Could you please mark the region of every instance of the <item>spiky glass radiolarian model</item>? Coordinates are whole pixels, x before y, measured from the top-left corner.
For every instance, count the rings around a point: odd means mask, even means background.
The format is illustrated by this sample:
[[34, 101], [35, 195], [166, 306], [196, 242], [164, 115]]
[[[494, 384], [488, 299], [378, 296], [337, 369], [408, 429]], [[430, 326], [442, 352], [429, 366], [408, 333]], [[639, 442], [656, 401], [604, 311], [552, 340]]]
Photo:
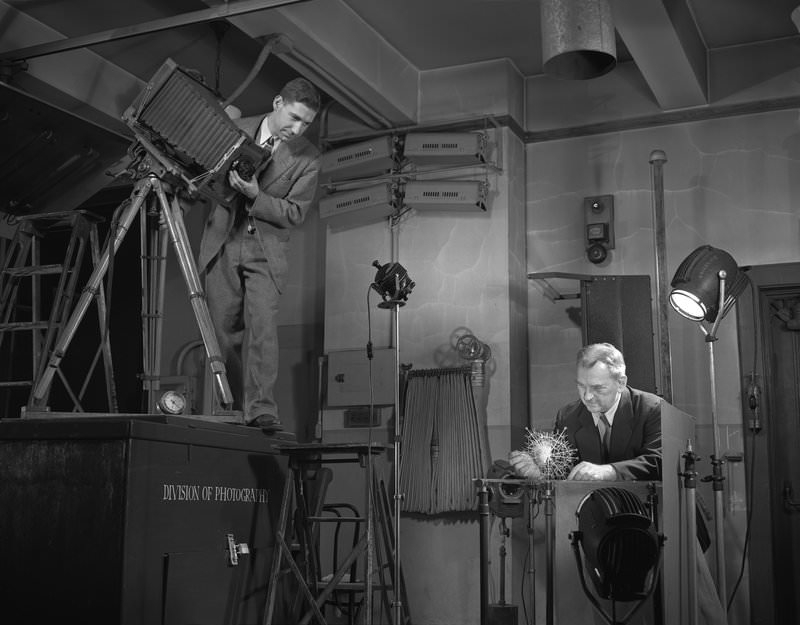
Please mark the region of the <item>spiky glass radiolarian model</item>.
[[543, 432], [532, 430], [526, 428], [526, 437], [524, 449], [532, 458], [541, 471], [543, 480], [550, 480], [565, 479], [574, 464], [577, 457], [575, 451], [568, 443], [564, 432]]

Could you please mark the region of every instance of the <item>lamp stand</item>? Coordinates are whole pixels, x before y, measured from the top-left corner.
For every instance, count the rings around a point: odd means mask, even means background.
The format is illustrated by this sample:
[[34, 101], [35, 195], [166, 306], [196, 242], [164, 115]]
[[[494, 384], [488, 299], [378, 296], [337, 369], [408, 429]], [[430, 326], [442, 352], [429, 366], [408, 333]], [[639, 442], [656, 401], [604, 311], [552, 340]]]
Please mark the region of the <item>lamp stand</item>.
[[401, 452], [400, 375], [401, 371], [399, 351], [399, 308], [405, 304], [405, 300], [415, 285], [399, 263], [393, 262], [382, 266], [377, 260], [372, 263], [378, 270], [372, 287], [381, 294], [383, 301], [377, 305], [380, 309], [393, 309], [395, 360], [394, 391], [394, 439], [393, 450], [394, 472], [394, 521], [393, 525], [394, 541], [393, 576], [394, 600], [392, 604], [394, 618], [393, 625], [401, 625], [403, 612], [400, 552], [400, 528], [401, 502], [404, 496], [401, 492], [400, 468]]
[[[717, 589], [724, 619], [723, 623], [727, 623], [727, 594], [725, 562], [723, 482], [725, 478], [722, 474], [722, 465], [724, 461], [720, 456], [720, 445], [717, 418], [717, 400], [714, 349], [714, 344], [717, 340], [716, 334], [720, 323], [725, 314], [730, 303], [726, 298], [726, 271], [720, 270], [718, 274], [719, 286], [718, 311], [710, 330], [702, 324], [698, 325], [705, 336], [708, 353], [711, 408], [711, 417], [713, 436], [713, 452], [711, 457], [712, 475], [702, 478], [703, 482], [712, 481], [714, 497], [714, 527], [716, 574]], [[694, 549], [694, 544], [689, 546]]]
[[554, 494], [552, 482], [548, 480], [545, 484], [543, 497], [545, 518], [546, 568], [546, 625], [553, 625], [554, 621], [554, 559], [555, 553], [553, 536], [554, 528], [553, 524], [554, 504]]
[[714, 436], [713, 453], [711, 457], [712, 475], [702, 478], [703, 482], [711, 481], [714, 495], [715, 554], [718, 594], [727, 620], [727, 599], [724, 542], [724, 518], [723, 483], [725, 478], [722, 474], [722, 466], [725, 462], [720, 456], [720, 446], [717, 419], [717, 409], [715, 375], [714, 343], [717, 339], [715, 334], [708, 333], [705, 340], [708, 347], [711, 396], [711, 407], [712, 428]]
[[400, 490], [401, 434], [401, 427], [399, 387], [400, 383], [399, 330], [399, 309], [404, 303], [395, 299], [388, 303], [392, 306], [394, 319], [395, 368], [394, 385], [394, 400], [395, 408], [393, 458], [395, 470], [394, 475], [394, 492], [393, 496], [394, 506], [394, 598], [393, 606], [394, 616], [394, 625], [402, 625], [402, 597], [400, 591], [401, 586], [400, 543], [400, 522], [402, 494]]
[[[670, 302], [681, 315], [699, 323], [699, 327], [704, 334], [708, 350], [709, 378], [711, 394], [711, 423], [713, 432], [712, 475], [701, 479], [705, 482], [712, 481], [715, 502], [714, 510], [716, 577], [717, 591], [720, 602], [723, 623], [727, 623], [727, 592], [725, 558], [723, 486], [722, 465], [724, 461], [720, 456], [720, 445], [717, 418], [717, 402], [714, 345], [719, 324], [735, 301], [737, 296], [747, 283], [747, 278], [739, 269], [731, 256], [726, 252], [707, 246], [701, 246], [682, 262], [675, 274]], [[728, 278], [727, 270], [731, 271], [731, 284], [730, 293], [726, 293], [726, 282]], [[714, 277], [718, 281], [718, 289], [714, 292]], [[704, 324], [704, 320], [712, 324], [709, 331]], [[716, 296], [716, 304], [711, 300]]]
[[692, 450], [691, 442], [689, 440], [686, 453], [681, 456], [685, 459], [684, 472], [679, 475], [684, 478], [687, 547], [686, 551], [687, 567], [688, 617], [688, 625], [696, 625], [698, 621], [697, 578], [697, 548], [696, 525], [696, 477], [695, 464], [697, 457]]
[[529, 564], [527, 572], [529, 587], [529, 593], [531, 604], [531, 613], [533, 616], [533, 622], [535, 622], [536, 608], [536, 595], [535, 574], [536, 570], [535, 561], [535, 541], [533, 521], [535, 517], [534, 510], [539, 498], [539, 491], [535, 486], [528, 484], [528, 504], [527, 523]]

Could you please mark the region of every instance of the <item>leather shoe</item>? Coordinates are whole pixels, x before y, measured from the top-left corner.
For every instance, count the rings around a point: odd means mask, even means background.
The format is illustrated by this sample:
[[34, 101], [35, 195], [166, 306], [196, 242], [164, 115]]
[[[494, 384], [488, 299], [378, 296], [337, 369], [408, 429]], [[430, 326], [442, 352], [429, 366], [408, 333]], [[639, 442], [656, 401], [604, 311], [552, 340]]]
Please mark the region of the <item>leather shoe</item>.
[[265, 414], [264, 415], [260, 415], [247, 422], [247, 426], [258, 427], [267, 432], [273, 432], [282, 431], [283, 427], [279, 419], [273, 415]]

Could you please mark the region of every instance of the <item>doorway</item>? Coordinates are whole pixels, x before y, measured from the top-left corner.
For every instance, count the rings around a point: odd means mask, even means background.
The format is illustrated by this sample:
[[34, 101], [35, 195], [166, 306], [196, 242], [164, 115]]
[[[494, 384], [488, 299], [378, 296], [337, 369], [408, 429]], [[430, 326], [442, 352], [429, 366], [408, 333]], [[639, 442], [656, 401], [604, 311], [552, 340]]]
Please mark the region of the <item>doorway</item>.
[[753, 266], [748, 272], [752, 285], [740, 298], [737, 306], [740, 368], [743, 373], [742, 396], [745, 439], [745, 455], [749, 488], [748, 496], [750, 544], [748, 549], [752, 624], [795, 623], [800, 621], [800, 533], [800, 422], [800, 263]]

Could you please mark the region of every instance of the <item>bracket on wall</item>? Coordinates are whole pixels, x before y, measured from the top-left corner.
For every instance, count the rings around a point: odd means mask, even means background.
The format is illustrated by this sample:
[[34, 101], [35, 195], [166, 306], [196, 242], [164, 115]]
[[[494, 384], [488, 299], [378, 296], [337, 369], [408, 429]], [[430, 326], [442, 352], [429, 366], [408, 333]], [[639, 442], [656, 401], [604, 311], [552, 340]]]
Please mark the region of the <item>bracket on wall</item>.
[[571, 299], [581, 299], [581, 294], [580, 290], [574, 293], [562, 293], [557, 287], [559, 283], [554, 284], [553, 281], [560, 281], [564, 280], [575, 281], [583, 281], [592, 280], [594, 276], [586, 274], [576, 274], [561, 272], [532, 272], [527, 274], [528, 279], [537, 282], [542, 287], [545, 297], [552, 301]]

